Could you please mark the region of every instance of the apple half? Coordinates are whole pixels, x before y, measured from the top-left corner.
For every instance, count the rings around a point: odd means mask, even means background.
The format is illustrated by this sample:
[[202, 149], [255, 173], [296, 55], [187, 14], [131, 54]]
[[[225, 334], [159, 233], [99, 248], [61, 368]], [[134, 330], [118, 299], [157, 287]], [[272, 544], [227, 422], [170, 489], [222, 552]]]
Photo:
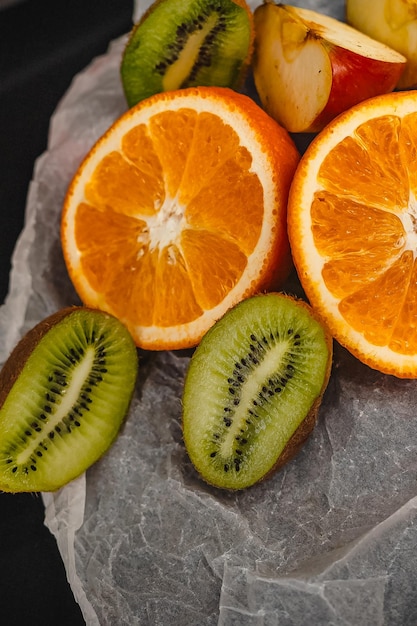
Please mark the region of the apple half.
[[255, 46], [253, 62], [253, 77], [261, 104], [270, 115], [290, 132], [318, 132], [337, 115], [357, 103], [370, 97], [391, 91], [395, 88], [406, 65], [406, 58], [396, 51], [338, 20], [311, 10], [267, 1], [254, 10], [255, 36]]
[[346, 16], [349, 24], [377, 40], [382, 42], [401, 53], [407, 58], [407, 64], [397, 86], [402, 89], [417, 87], [417, 0], [366, 0], [346, 0]]

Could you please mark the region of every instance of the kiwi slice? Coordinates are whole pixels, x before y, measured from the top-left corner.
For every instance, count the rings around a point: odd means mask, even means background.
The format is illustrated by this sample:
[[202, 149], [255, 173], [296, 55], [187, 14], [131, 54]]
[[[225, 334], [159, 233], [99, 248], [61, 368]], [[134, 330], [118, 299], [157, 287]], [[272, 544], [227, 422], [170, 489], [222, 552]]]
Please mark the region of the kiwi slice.
[[142, 18], [133, 28], [122, 56], [121, 69], [121, 78], [127, 101], [130, 107], [147, 97], [159, 92], [195, 86], [221, 86], [236, 89], [243, 83], [251, 57], [253, 45], [253, 14], [244, 0], [156, 0], [145, 13]]
[[114, 440], [127, 413], [135, 385], [138, 367], [137, 351], [131, 336], [119, 320], [103, 312], [80, 307], [64, 308], [42, 321], [26, 334], [13, 350], [0, 373], [0, 490], [7, 492], [38, 491], [54, 491], [82, 473], [106, 451]]
[[319, 406], [330, 375], [332, 356], [332, 338], [316, 318], [310, 306], [303, 301], [278, 293], [252, 296], [232, 308], [207, 332], [192, 356], [186, 376], [183, 397], [183, 434], [185, 446], [193, 465], [205, 481], [217, 487], [234, 490], [249, 487], [267, 476], [294, 456], [311, 432], [316, 422]]

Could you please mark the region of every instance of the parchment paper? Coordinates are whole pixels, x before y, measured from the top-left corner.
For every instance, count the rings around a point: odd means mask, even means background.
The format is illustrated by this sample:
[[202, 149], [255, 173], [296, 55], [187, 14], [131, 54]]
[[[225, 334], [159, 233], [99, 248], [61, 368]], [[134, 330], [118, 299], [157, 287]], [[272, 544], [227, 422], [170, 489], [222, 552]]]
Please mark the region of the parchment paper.
[[[417, 382], [400, 380], [377, 373], [361, 364], [336, 344], [333, 370], [316, 429], [298, 457], [269, 480], [242, 493], [230, 494], [206, 486], [196, 475], [187, 458], [181, 438], [181, 390], [189, 356], [181, 353], [140, 353], [140, 375], [131, 410], [123, 430], [110, 452], [84, 475], [55, 494], [43, 494], [46, 510], [45, 522], [57, 540], [70, 583], [88, 626], [182, 625], [263, 626], [281, 625], [378, 626], [416, 625], [417, 621], [416, 443], [417, 439]], [[0, 362], [4, 361], [19, 337], [42, 318], [65, 305], [79, 303], [64, 267], [59, 240], [60, 211], [67, 184], [90, 146], [126, 108], [119, 77], [119, 64], [125, 38], [121, 38], [75, 79], [51, 121], [48, 149], [37, 161], [28, 197], [26, 222], [14, 254], [9, 297], [0, 311]], [[342, 2], [300, 3], [342, 18]], [[285, 289], [298, 293], [300, 288], [294, 275]], [[135, 6], [135, 20], [146, 6]]]

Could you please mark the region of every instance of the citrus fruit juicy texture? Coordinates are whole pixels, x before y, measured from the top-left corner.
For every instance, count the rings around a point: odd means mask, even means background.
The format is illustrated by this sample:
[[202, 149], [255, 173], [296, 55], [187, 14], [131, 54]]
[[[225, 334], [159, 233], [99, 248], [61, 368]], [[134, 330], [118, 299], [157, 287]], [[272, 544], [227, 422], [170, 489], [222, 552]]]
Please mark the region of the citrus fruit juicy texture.
[[304, 154], [294, 179], [290, 195], [288, 211], [289, 234], [294, 262], [302, 285], [310, 302], [327, 324], [336, 339], [362, 361], [375, 369], [404, 378], [417, 377], [417, 177], [416, 163], [417, 151], [417, 93], [412, 91], [393, 93], [373, 98], [354, 107], [329, 124], [315, 139]]
[[287, 277], [291, 262], [286, 225], [286, 209], [290, 184], [300, 156], [290, 136], [248, 97], [226, 88], [202, 87], [159, 93], [143, 101], [123, 114], [94, 146], [81, 164], [69, 188], [64, 202], [61, 227], [61, 242], [70, 277], [83, 303], [115, 315], [127, 326], [139, 347], [146, 349], [178, 349], [196, 345], [208, 328], [229, 308], [247, 296], [280, 283]]

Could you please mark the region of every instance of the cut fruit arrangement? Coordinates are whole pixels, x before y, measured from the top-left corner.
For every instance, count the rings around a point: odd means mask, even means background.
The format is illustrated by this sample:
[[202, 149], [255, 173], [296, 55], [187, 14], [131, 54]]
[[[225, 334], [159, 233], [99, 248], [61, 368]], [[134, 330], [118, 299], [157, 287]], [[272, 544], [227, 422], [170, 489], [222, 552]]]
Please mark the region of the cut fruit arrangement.
[[[404, 73], [408, 57], [340, 22], [315, 12], [266, 1], [252, 13], [243, 0], [189, 1], [157, 0], [133, 29], [121, 59], [121, 81], [130, 107], [101, 137], [82, 161], [69, 187], [62, 210], [61, 242], [68, 272], [84, 306], [60, 312], [35, 329], [16, 347], [2, 373], [3, 388], [0, 397], [0, 489], [50, 490], [62, 486], [98, 459], [113, 441], [127, 413], [137, 373], [136, 347], [147, 350], [195, 348], [185, 382], [182, 401], [184, 442], [192, 463], [206, 482], [228, 489], [243, 489], [261, 480], [294, 456], [314, 426], [331, 370], [333, 336], [368, 366], [399, 377], [417, 378], [416, 206], [417, 96], [414, 92], [391, 93]], [[309, 304], [279, 293], [294, 263]], [[301, 158], [290, 132], [319, 132]], [[250, 64], [261, 105], [239, 91]], [[27, 380], [39, 369], [35, 382], [39, 401], [26, 399]], [[102, 410], [108, 387], [116, 403], [113, 416]], [[22, 419], [15, 421], [13, 408], [22, 403]], [[95, 386], [97, 367], [103, 380]]]

